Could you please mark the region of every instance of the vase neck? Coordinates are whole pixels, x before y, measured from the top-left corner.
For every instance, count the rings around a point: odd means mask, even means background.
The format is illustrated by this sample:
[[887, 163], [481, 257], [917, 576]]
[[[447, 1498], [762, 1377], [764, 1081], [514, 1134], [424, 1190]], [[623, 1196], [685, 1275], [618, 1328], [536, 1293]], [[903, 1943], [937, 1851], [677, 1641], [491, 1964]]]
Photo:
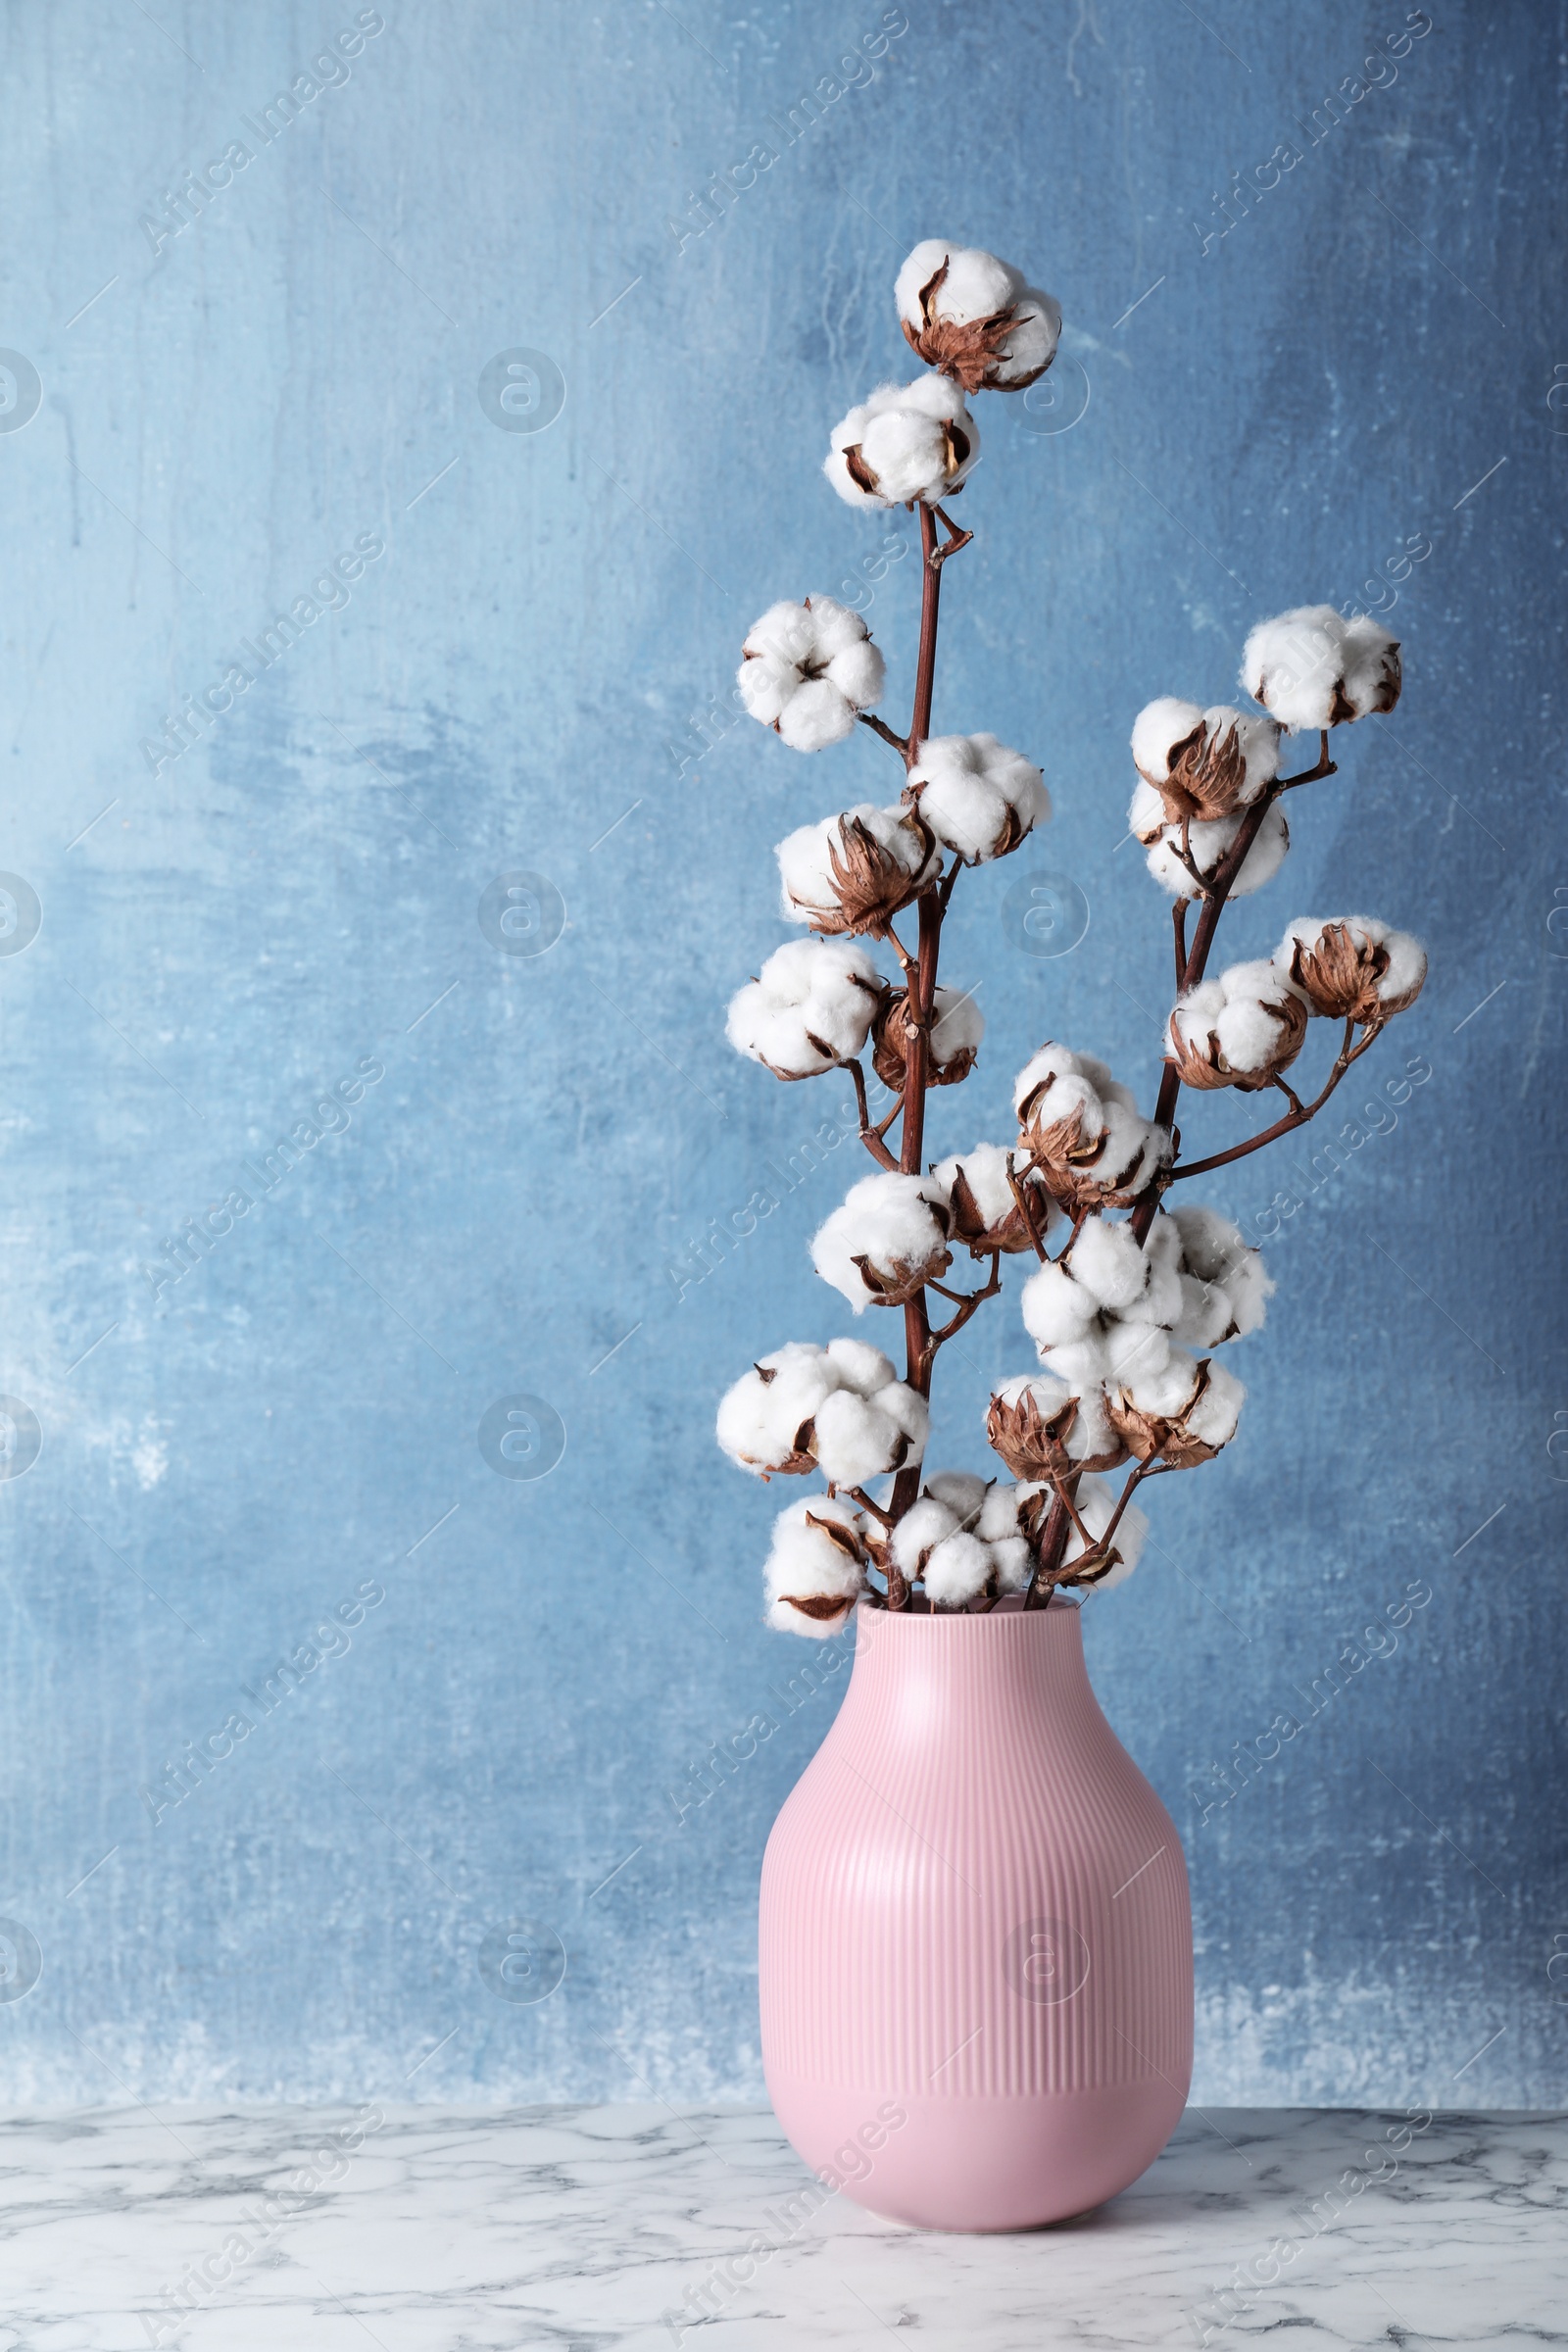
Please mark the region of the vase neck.
[[991, 1713], [1054, 1718], [1065, 1729], [1075, 1718], [1087, 1725], [1104, 1723], [1086, 1674], [1078, 1610], [1069, 1603], [1032, 1611], [999, 1609], [982, 1615], [890, 1611], [861, 1604], [858, 1609], [855, 1665], [839, 1722], [891, 1739], [908, 1735], [926, 1742], [950, 1730], [956, 1735]]

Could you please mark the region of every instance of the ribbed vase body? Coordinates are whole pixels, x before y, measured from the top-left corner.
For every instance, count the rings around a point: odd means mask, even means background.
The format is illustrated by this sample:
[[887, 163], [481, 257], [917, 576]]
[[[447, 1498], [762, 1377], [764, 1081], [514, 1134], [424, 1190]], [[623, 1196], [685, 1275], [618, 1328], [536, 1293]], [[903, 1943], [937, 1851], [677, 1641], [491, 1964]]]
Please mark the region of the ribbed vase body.
[[931, 1616], [859, 1607], [855, 1670], [837, 1721], [781, 1812], [766, 1847], [760, 1893], [760, 1983], [763, 2065], [773, 2106], [791, 2141], [811, 2168], [870, 2210], [922, 2227], [968, 2231], [1029, 2228], [1089, 2209], [1132, 2182], [1163, 2147], [1185, 2105], [1193, 2051], [1193, 1958], [1187, 1873], [1175, 1825], [1105, 1721], [1086, 1677], [1077, 1608], [1061, 1602], [1043, 1610]]

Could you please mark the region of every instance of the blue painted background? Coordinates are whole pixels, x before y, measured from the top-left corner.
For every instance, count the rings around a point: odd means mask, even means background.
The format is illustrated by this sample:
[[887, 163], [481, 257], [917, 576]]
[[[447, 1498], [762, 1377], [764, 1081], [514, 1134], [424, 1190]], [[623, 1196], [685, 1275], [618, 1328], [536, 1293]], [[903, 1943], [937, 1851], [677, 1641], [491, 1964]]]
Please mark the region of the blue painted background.
[[[1342, 774], [1300, 799], [1287, 873], [1227, 920], [1232, 955], [1266, 953], [1294, 912], [1366, 906], [1427, 938], [1434, 976], [1348, 1099], [1357, 1111], [1414, 1057], [1430, 1072], [1335, 1173], [1287, 1149], [1203, 1191], [1275, 1238], [1270, 1329], [1238, 1355], [1251, 1401], [1221, 1463], [1154, 1490], [1148, 1564], [1088, 1616], [1093, 1675], [1111, 1718], [1185, 1828], [1199, 1915], [1200, 2099], [1542, 2103], [1566, 2091], [1560, 1721], [1568, 1388], [1555, 1324], [1568, 900], [1551, 829], [1563, 763], [1557, 655], [1568, 383], [1562, 243], [1562, 11], [1436, 5], [1380, 88], [1350, 81], [1404, 7], [1046, 6], [397, 6], [314, 97], [294, 77], [374, 11], [112, 4], [6, 14], [3, 287], [4, 377], [0, 867], [22, 879], [2, 953], [4, 1389], [23, 1405], [1, 1498], [5, 1934], [0, 2067], [5, 2098], [758, 2096], [753, 1898], [766, 1827], [838, 1703], [829, 1653], [761, 1630], [758, 1566], [778, 1495], [743, 1482], [709, 1441], [716, 1395], [760, 1348], [846, 1327], [803, 1245], [859, 1166], [835, 1081], [783, 1089], [723, 1045], [726, 997], [779, 939], [770, 847], [791, 826], [898, 782], [874, 740], [802, 761], [726, 707], [742, 632], [771, 599], [855, 582], [907, 708], [917, 566], [818, 476], [830, 425], [905, 359], [890, 282], [917, 236], [955, 233], [1015, 256], [1062, 300], [1064, 354], [1041, 394], [980, 402], [986, 456], [961, 504], [976, 543], [950, 570], [936, 723], [993, 730], [1042, 760], [1058, 812], [1042, 838], [958, 892], [947, 963], [990, 1016], [980, 1069], [934, 1109], [933, 1151], [1003, 1133], [1010, 1074], [1047, 1034], [1106, 1055], [1152, 1099], [1169, 955], [1166, 903], [1123, 845], [1131, 717], [1157, 691], [1224, 699], [1252, 619], [1304, 598], [1392, 608], [1408, 684], [1395, 718], [1342, 731]], [[989, 1380], [1030, 1363], [1011, 1296], [944, 1358], [934, 1463], [979, 1464]], [[498, 1475], [477, 1432], [517, 1395], [545, 1400], [566, 1441], [548, 1478]], [[494, 1939], [521, 1920], [568, 1965], [548, 1999], [498, 1998]], [[1072, 953], [1040, 956], [1004, 894], [1042, 876], [1091, 919]], [[1419, 1581], [1432, 1599], [1309, 1720], [1311, 1682]], [[340, 1607], [355, 1623], [266, 1716], [245, 1695]], [[762, 1712], [779, 1728], [698, 1804], [702, 1758]], [[176, 1801], [168, 1768], [248, 1709], [258, 1724]], [[181, 227], [167, 198], [236, 144], [251, 155]], [[1216, 195], [1287, 145], [1300, 158], [1227, 224]], [[231, 702], [174, 756], [166, 724], [237, 666]], [[481, 371], [515, 350], [547, 355], [547, 368], [480, 401]], [[485, 929], [483, 894], [518, 871], [550, 885]], [[705, 1261], [703, 1237], [768, 1190], [778, 1207]], [[1286, 1710], [1303, 1727], [1270, 1763], [1235, 1758]], [[292, 1134], [299, 1163], [268, 1192], [247, 1172]], [[167, 1245], [231, 1201], [176, 1280]], [[1217, 1143], [1250, 1119], [1226, 1101], [1188, 1117]]]

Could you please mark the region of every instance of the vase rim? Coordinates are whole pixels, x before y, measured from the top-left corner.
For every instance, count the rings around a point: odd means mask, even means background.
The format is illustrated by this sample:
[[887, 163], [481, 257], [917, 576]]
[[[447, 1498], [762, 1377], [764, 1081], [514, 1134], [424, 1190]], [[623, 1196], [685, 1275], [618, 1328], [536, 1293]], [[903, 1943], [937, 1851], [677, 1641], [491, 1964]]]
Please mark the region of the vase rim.
[[893, 1610], [877, 1606], [862, 1597], [856, 1604], [853, 1621], [858, 1626], [862, 1621], [879, 1626], [896, 1621], [905, 1624], [930, 1626], [941, 1624], [989, 1625], [997, 1622], [1009, 1623], [1020, 1620], [1059, 1622], [1079, 1619], [1082, 1605], [1054, 1596], [1042, 1607], [1025, 1611], [1018, 1596], [1005, 1596], [990, 1610], [975, 1613], [969, 1610]]

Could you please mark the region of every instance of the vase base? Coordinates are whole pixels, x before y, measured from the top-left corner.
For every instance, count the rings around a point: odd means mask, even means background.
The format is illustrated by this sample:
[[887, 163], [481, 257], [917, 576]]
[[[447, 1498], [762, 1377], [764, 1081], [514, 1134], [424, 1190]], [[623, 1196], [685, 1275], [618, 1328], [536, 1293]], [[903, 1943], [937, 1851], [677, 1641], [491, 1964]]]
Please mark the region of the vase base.
[[1185, 2092], [1163, 2080], [1027, 2097], [962, 2096], [924, 2099], [784, 2079], [769, 2069], [768, 2085], [775, 2113], [791, 2143], [816, 2176], [870, 2212], [918, 2229], [964, 2233], [1024, 2230], [1086, 2213], [1130, 2185], [1157, 2157], [1181, 2118]]

